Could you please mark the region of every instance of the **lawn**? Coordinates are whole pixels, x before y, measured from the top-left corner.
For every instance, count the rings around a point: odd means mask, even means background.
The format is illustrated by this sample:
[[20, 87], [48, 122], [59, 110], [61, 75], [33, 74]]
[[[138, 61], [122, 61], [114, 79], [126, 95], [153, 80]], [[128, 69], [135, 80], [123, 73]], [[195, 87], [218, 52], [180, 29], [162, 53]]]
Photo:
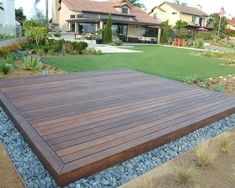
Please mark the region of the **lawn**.
[[204, 79], [206, 78], [224, 75], [233, 74], [235, 73], [235, 68], [227, 66], [221, 65], [225, 62], [219, 59], [197, 56], [193, 54], [197, 53], [190, 50], [163, 47], [157, 46], [139, 46], [134, 48], [137, 50], [142, 51], [142, 53], [115, 54], [111, 54], [92, 56], [62, 56], [50, 57], [44, 58], [44, 61], [50, 65], [57, 67], [64, 70], [68, 72], [77, 72], [108, 69], [122, 68], [126, 68], [160, 76], [165, 77], [176, 80], [184, 80], [188, 76], [198, 75], [197, 76], [198, 79]]

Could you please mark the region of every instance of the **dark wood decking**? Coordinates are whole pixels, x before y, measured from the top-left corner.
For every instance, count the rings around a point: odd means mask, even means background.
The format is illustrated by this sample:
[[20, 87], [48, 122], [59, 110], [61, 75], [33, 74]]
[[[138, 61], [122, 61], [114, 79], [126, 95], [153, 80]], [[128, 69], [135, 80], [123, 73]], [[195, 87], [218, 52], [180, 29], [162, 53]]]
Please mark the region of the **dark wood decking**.
[[115, 71], [104, 71], [43, 77], [7, 80], [0, 81], [0, 102], [19, 130], [46, 167], [54, 177], [58, 184], [63, 185], [80, 178], [87, 176], [100, 170], [147, 151], [181, 136], [235, 112], [235, 98], [173, 81], [136, 72], [125, 70], [117, 70]]

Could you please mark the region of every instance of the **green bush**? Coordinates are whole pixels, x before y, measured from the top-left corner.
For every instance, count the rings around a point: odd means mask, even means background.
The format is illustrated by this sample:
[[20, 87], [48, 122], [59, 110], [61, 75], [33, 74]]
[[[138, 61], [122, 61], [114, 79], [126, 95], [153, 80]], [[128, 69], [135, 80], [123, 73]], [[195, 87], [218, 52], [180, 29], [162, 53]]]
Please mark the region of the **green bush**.
[[49, 49], [55, 52], [60, 53], [61, 53], [63, 48], [64, 40], [58, 40], [48, 39], [50, 40], [46, 40], [44, 48], [49, 51]]
[[59, 38], [60, 36], [61, 38], [61, 33], [58, 32], [54, 34], [54, 36]]
[[194, 49], [195, 48], [199, 48], [200, 49], [204, 48], [204, 41], [201, 39], [196, 39], [193, 44]]
[[5, 74], [3, 75], [8, 75], [10, 72], [11, 71], [13, 70], [13, 65], [11, 64], [6, 63], [4, 64], [0, 67], [1, 71]]
[[23, 58], [22, 62], [24, 65], [26, 70], [30, 70], [34, 72], [37, 70], [42, 70], [43, 66], [43, 64], [40, 59], [41, 58], [35, 57], [34, 58], [31, 54], [30, 56], [27, 56]]
[[220, 92], [220, 93], [224, 91], [225, 87], [224, 89], [224, 85], [220, 84], [219, 84], [215, 86], [214, 91], [219, 92]]
[[215, 36], [216, 35], [212, 32], [199, 32], [194, 36], [197, 38], [204, 40], [213, 40]]
[[113, 41], [113, 45], [118, 46], [122, 46], [123, 44], [122, 40], [118, 39], [117, 39]]
[[18, 50], [16, 51], [12, 53], [11, 52], [11, 56], [13, 60], [20, 60], [24, 57], [29, 55], [29, 52], [20, 50]]
[[197, 80], [197, 75], [189, 75], [191, 76], [186, 76], [184, 80], [185, 83], [192, 84]]
[[5, 47], [1, 47], [0, 50], [0, 57], [2, 57], [6, 58], [7, 57], [12, 53], [20, 49], [21, 48], [21, 44], [19, 43], [18, 43]]

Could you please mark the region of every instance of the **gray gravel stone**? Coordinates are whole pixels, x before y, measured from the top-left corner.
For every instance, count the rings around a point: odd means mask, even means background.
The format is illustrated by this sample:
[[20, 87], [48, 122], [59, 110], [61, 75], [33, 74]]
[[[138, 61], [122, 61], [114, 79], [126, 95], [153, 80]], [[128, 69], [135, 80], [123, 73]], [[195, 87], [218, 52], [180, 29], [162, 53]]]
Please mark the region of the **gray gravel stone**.
[[[185, 152], [194, 148], [199, 141], [205, 140], [213, 137], [223, 132], [235, 127], [235, 115], [234, 115], [218, 121], [176, 140], [155, 149], [151, 151], [119, 164], [83, 179], [77, 181], [68, 185], [67, 188], [114, 188], [160, 165], [171, 159], [183, 154]], [[6, 147], [11, 159], [22, 177], [29, 188], [53, 188], [57, 187], [56, 183], [32, 151], [16, 129], [14, 125], [1, 108], [0, 109], [0, 139]]]

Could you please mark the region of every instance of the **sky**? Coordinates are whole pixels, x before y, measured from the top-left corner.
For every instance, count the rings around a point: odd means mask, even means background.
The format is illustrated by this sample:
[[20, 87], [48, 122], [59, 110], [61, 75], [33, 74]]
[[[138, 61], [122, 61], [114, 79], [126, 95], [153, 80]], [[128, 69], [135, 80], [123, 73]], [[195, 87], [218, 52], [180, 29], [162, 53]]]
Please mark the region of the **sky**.
[[[235, 16], [235, 0], [180, 0], [181, 3], [186, 3], [189, 5], [195, 6], [199, 4], [200, 5], [201, 5], [203, 10], [210, 14], [210, 13], [219, 12], [220, 8], [223, 7], [224, 7], [225, 10], [228, 16], [229, 15]], [[15, 4], [16, 8], [23, 7], [25, 13], [28, 18], [32, 17], [33, 13], [33, 9], [35, 0], [15, 0]], [[140, 0], [148, 9], [149, 10], [155, 6], [160, 4], [165, 0]], [[40, 0], [42, 1], [38, 6], [39, 9], [43, 11], [45, 6], [44, 4], [45, 0]], [[49, 0], [49, 4], [51, 8], [51, 1], [53, 0]], [[175, 1], [173, 0], [168, 0], [173, 2]]]

